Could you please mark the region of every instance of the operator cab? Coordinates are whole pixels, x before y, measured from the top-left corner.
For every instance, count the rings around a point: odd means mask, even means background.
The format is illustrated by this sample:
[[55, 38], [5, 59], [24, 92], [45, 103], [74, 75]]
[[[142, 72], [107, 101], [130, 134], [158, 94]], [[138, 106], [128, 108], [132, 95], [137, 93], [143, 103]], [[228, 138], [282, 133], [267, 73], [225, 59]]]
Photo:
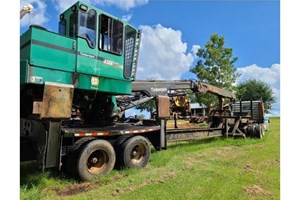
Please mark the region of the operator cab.
[[67, 84], [73, 85], [75, 89], [90, 91], [97, 91], [112, 95], [131, 94], [131, 86], [132, 82], [135, 78], [139, 48], [140, 38], [140, 32], [130, 24], [97, 8], [78, 1], [60, 15], [59, 28], [58, 33], [53, 32], [42, 29], [36, 26], [32, 26], [21, 36], [20, 45], [20, 57], [22, 61], [20, 67], [20, 82], [22, 85], [31, 84], [42, 85], [48, 82]]
[[134, 79], [137, 59], [137, 51], [134, 50], [138, 47], [139, 35], [138, 30], [134, 28], [126, 22], [119, 19], [94, 7], [85, 5], [79, 1], [72, 6], [60, 15], [59, 30], [59, 34], [76, 39], [77, 58], [76, 72], [93, 75], [118, 79], [130, 80]]

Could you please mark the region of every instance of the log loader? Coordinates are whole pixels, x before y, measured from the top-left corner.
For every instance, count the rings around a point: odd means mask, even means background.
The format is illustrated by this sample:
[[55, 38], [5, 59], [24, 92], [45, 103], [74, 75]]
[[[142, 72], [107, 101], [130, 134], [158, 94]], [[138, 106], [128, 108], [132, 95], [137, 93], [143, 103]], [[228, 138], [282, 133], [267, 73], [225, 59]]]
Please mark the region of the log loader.
[[[70, 176], [78, 178], [83, 181], [89, 181], [110, 173], [116, 166], [128, 168], [136, 167], [141, 168], [149, 162], [151, 145], [157, 150], [167, 149], [167, 142], [217, 136], [240, 135], [256, 134], [259, 130], [254, 121], [249, 122], [241, 116], [232, 116], [230, 111], [223, 110], [223, 98], [234, 99], [234, 94], [230, 92], [205, 83], [190, 81], [150, 81], [136, 80], [138, 57], [141, 35], [140, 31], [127, 22], [88, 4], [79, 1], [59, 15], [59, 33], [52, 32], [41, 26], [33, 25], [21, 36], [20, 45], [20, 128], [21, 161], [36, 160], [41, 171], [48, 169], [65, 170]], [[219, 108], [211, 118], [209, 127], [190, 129], [166, 129], [166, 122], [170, 117], [170, 99], [175, 95], [187, 93], [187, 91], [203, 94], [208, 92], [219, 96]], [[157, 114], [155, 119], [137, 119], [124, 117], [124, 111], [135, 106], [154, 99], [157, 105]]]

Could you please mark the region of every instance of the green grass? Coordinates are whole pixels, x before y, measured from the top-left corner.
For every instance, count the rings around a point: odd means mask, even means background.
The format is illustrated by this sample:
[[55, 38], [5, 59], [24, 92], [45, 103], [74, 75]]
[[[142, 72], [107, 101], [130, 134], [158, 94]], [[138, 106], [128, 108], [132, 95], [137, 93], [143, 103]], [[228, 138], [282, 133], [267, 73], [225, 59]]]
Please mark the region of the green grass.
[[271, 118], [270, 130], [262, 140], [256, 139], [248, 139], [216, 138], [204, 140], [197, 140], [170, 144], [168, 150], [159, 152], [155, 151], [152, 152], [150, 161], [146, 167], [141, 169], [115, 170], [109, 175], [91, 183], [82, 183], [66, 178], [61, 174], [53, 172], [39, 173], [35, 171], [35, 163], [29, 163], [21, 164], [20, 191], [20, 199], [116, 199], [211, 199], [215, 200], [220, 199], [280, 199], [280, 118]]

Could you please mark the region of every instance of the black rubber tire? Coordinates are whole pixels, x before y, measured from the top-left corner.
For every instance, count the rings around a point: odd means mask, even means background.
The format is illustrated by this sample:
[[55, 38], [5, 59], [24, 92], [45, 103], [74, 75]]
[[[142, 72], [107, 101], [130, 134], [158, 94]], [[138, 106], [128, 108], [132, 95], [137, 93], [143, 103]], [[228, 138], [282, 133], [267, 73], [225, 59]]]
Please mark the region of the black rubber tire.
[[247, 136], [252, 137], [254, 137], [254, 126], [252, 125], [248, 125], [246, 130]]
[[66, 174], [70, 177], [75, 178], [77, 175], [76, 168], [76, 164], [78, 159], [78, 155], [80, 152], [80, 150], [86, 143], [96, 139], [97, 138], [89, 137], [85, 137], [76, 141], [70, 149], [67, 154], [65, 163], [63, 164], [66, 165], [62, 168], [66, 170]]
[[84, 146], [82, 148], [80, 153], [79, 153], [77, 165], [77, 173], [79, 178], [83, 181], [90, 181], [95, 179], [101, 176], [104, 176], [110, 173], [113, 169], [115, 164], [116, 158], [115, 152], [113, 147], [108, 141], [97, 139], [99, 140], [94, 140], [88, 143]]
[[124, 168], [123, 155], [123, 149], [122, 145], [130, 138], [133, 136], [131, 135], [123, 135], [119, 137], [114, 144], [114, 146], [116, 154], [116, 162], [115, 167], [116, 169], [120, 169]]
[[149, 141], [144, 137], [142, 136], [136, 136], [129, 139], [125, 142], [122, 145], [123, 152], [123, 156], [122, 163], [125, 168], [141, 168], [147, 165], [148, 162], [150, 158], [150, 154], [151, 154]]
[[261, 127], [257, 124], [255, 124], [254, 127], [255, 132], [255, 136], [260, 139], [262, 139], [263, 138], [262, 133]]

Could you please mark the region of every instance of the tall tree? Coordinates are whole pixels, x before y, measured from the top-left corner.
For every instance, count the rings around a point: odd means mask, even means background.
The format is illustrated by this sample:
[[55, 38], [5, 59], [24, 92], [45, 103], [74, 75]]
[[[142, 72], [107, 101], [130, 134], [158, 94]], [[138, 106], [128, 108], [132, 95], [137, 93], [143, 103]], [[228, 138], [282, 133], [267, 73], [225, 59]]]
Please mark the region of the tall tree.
[[[217, 34], [213, 34], [210, 38], [210, 40], [206, 43], [204, 48], [198, 49], [197, 55], [199, 59], [194, 67], [189, 71], [197, 75], [199, 81], [207, 83], [217, 87], [231, 91], [234, 89], [233, 83], [235, 83], [238, 76], [235, 71], [234, 64], [237, 60], [237, 57], [233, 57], [232, 48], [228, 48], [224, 47], [225, 41], [224, 37]], [[209, 108], [212, 106], [217, 104], [218, 100], [216, 96], [209, 94], [203, 95], [197, 95], [198, 102], [205, 104]]]
[[245, 82], [243, 82], [237, 85], [237, 90], [236, 97], [240, 100], [244, 101], [253, 100], [258, 100], [262, 99], [264, 103], [264, 107], [266, 112], [268, 113], [269, 112], [271, 108], [271, 104], [276, 102], [276, 99], [272, 90], [270, 86], [263, 82], [258, 80], [253, 79]]

